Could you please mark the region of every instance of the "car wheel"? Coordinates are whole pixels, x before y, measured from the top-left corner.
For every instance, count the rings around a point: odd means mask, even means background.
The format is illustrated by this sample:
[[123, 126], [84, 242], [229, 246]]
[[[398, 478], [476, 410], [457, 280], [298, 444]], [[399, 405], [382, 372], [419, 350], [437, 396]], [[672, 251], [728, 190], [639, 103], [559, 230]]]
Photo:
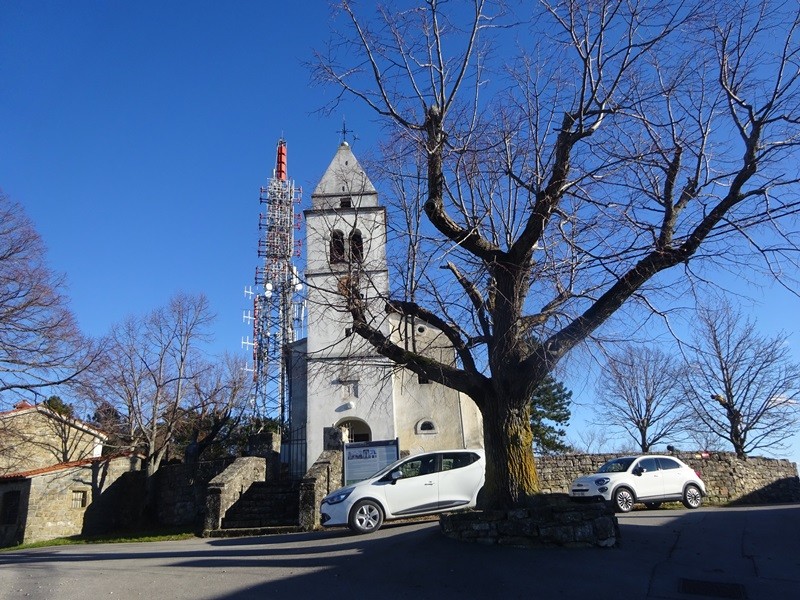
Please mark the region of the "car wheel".
[[635, 499], [632, 491], [625, 487], [621, 487], [616, 490], [613, 500], [616, 512], [626, 513], [631, 511], [635, 502]]
[[660, 508], [662, 504], [662, 502], [645, 502], [644, 504], [646, 508], [653, 510]]
[[380, 528], [383, 522], [383, 513], [380, 506], [375, 502], [371, 500], [362, 500], [355, 504], [350, 512], [349, 521], [349, 526], [352, 531], [359, 534], [364, 534], [376, 531]]
[[686, 508], [695, 509], [701, 506], [702, 502], [702, 495], [698, 487], [692, 484], [686, 486], [683, 496], [683, 503]]

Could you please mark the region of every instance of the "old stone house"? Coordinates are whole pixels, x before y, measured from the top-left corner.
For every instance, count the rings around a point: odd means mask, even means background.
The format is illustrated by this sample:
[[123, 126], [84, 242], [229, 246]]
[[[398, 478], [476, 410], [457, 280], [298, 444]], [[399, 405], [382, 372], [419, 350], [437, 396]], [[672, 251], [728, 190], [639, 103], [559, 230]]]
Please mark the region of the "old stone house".
[[65, 536], [98, 532], [120, 526], [126, 515], [118, 509], [120, 499], [130, 495], [123, 490], [122, 474], [140, 469], [139, 458], [129, 455], [102, 457], [102, 448], [107, 436], [84, 422], [57, 413], [44, 406], [21, 403], [10, 411], [0, 413], [0, 546], [39, 541]]
[[107, 437], [104, 433], [79, 420], [58, 413], [41, 404], [33, 405], [22, 402], [9, 411], [0, 413], [0, 475], [36, 469], [62, 463], [100, 456]]
[[29, 471], [19, 472], [0, 476], [0, 546], [34, 542], [74, 535], [100, 533], [128, 526], [129, 513], [120, 508], [129, 504], [130, 494], [139, 495], [141, 487], [137, 481], [121, 479], [124, 474], [140, 470], [140, 459], [129, 454], [109, 457], [100, 457], [58, 464]]

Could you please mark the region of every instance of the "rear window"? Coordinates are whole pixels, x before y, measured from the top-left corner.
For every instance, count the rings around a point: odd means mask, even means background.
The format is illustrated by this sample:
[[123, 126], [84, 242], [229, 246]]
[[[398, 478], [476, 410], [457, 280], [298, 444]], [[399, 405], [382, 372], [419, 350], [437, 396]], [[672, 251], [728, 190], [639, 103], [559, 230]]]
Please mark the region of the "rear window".
[[665, 458], [658, 458], [659, 462], [663, 470], [680, 469], [681, 465], [673, 459]]
[[446, 453], [442, 454], [442, 471], [452, 470], [465, 467], [475, 462], [479, 457], [477, 454], [469, 452], [460, 452], [456, 453]]

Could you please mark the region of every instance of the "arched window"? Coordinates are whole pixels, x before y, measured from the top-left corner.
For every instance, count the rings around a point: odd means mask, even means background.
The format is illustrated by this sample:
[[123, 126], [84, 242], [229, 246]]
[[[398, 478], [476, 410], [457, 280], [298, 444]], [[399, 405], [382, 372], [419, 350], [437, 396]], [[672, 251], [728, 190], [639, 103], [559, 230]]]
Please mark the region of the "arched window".
[[364, 257], [363, 240], [362, 233], [358, 230], [354, 230], [350, 235], [349, 244], [350, 242], [350, 255], [351, 261], [361, 263]]
[[434, 422], [430, 419], [422, 419], [416, 423], [415, 428], [415, 433], [424, 435], [437, 434], [438, 430]]
[[345, 250], [344, 233], [340, 230], [337, 229], [332, 231], [330, 243], [330, 263], [343, 263], [345, 260]]

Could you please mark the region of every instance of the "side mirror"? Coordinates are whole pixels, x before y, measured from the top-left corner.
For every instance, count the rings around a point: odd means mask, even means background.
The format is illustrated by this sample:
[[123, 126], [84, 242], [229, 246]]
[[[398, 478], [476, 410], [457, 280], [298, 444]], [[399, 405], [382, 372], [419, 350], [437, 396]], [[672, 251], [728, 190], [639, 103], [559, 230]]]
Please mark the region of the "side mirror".
[[632, 473], [636, 476], [641, 476], [644, 471], [645, 470], [641, 467], [637, 466], [637, 467], [633, 469]]
[[396, 484], [397, 480], [402, 479], [403, 475], [402, 471], [398, 470], [391, 472], [391, 480], [392, 485]]

